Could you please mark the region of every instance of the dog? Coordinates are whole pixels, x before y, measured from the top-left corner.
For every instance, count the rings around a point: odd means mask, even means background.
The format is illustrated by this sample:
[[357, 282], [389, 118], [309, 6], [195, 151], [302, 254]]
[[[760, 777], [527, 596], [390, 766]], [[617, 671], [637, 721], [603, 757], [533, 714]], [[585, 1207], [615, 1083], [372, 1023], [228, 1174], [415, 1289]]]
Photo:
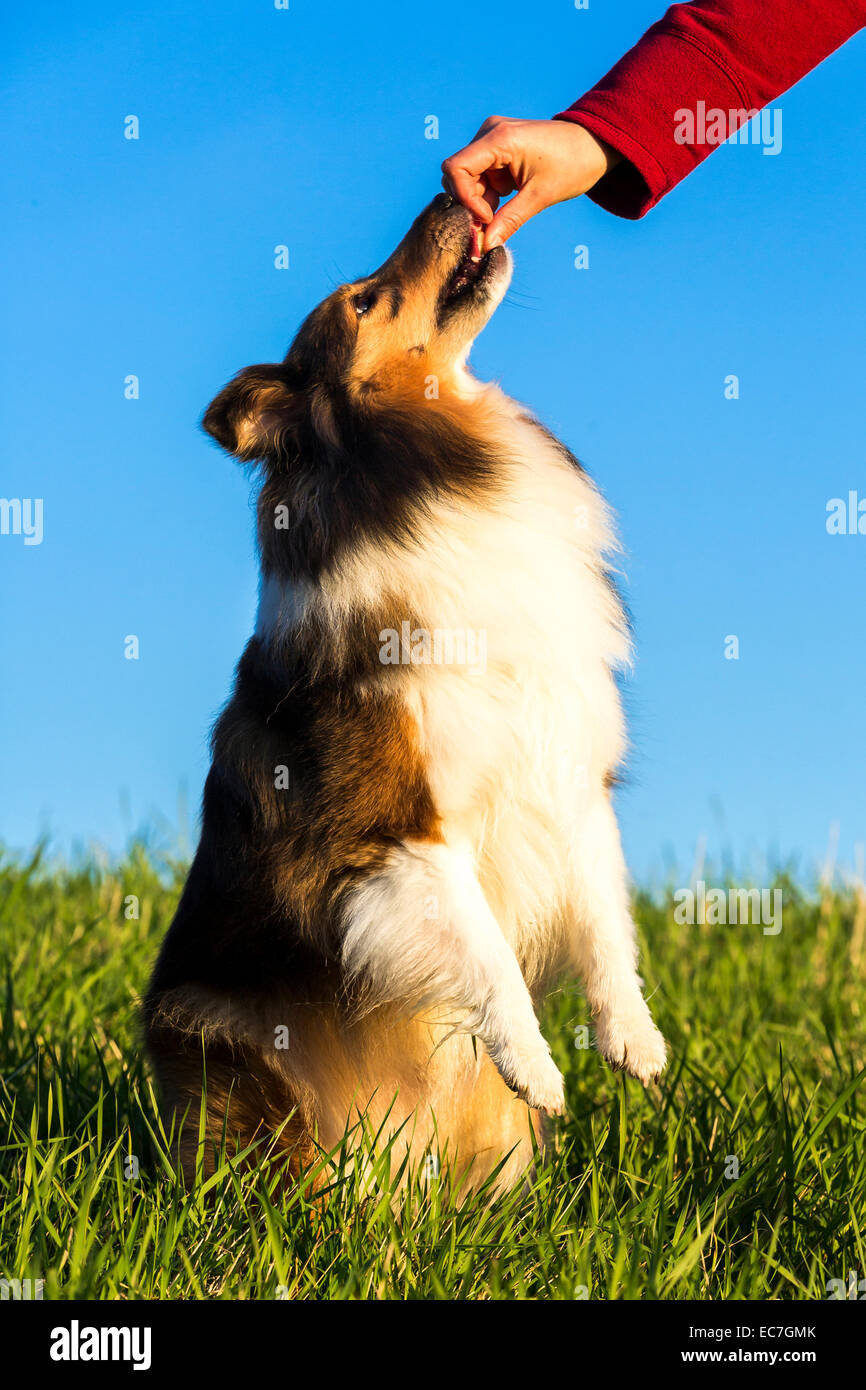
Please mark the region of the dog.
[[438, 195], [378, 272], [334, 291], [303, 323], [284, 361], [241, 370], [203, 415], [204, 429], [229, 453], [261, 470], [257, 505], [262, 584], [255, 630], [239, 662], [232, 697], [214, 727], [199, 846], [144, 1000], [146, 1043], [189, 1176], [195, 1171], [203, 1085], [208, 1172], [222, 1142], [243, 1153], [264, 1139], [292, 1176], [356, 1131], [361, 1115], [420, 1157], [436, 1139], [469, 1184], [517, 1182], [543, 1138], [544, 1116], [563, 1112], [563, 1080], [537, 1022], [536, 1005], [563, 971], [581, 976], [601, 1054], [647, 1084], [663, 1070], [666, 1047], [642, 996], [624, 860], [610, 793], [627, 748], [616, 673], [630, 658], [630, 630], [609, 565], [617, 544], [608, 507], [576, 459], [527, 409], [469, 373], [469, 348], [507, 291], [512, 259], [502, 246], [481, 255], [480, 225], [446, 193]]

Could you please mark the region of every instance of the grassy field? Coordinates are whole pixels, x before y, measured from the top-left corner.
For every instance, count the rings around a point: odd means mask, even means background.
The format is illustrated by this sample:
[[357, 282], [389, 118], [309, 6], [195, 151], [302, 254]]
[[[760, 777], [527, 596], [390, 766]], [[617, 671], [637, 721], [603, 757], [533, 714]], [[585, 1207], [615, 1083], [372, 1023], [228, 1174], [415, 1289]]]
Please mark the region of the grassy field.
[[275, 1195], [259, 1175], [239, 1175], [228, 1165], [188, 1193], [176, 1177], [136, 1037], [136, 1000], [177, 897], [184, 866], [156, 861], [140, 846], [118, 865], [66, 869], [6, 858], [0, 862], [0, 1276], [44, 1279], [44, 1298], [630, 1299], [827, 1298], [827, 1280], [866, 1274], [866, 984], [863, 967], [866, 900], [861, 893], [829, 891], [810, 899], [784, 880], [784, 927], [778, 936], [763, 935], [760, 926], [678, 926], [670, 903], [638, 898], [647, 988], [672, 1056], [663, 1085], [648, 1091], [608, 1069], [593, 1050], [578, 1046], [587, 1009], [577, 988], [553, 996], [543, 1020], [568, 1088], [568, 1109], [542, 1173], [510, 1197], [453, 1204], [437, 1179], [418, 1172], [399, 1200], [390, 1195], [397, 1160], [387, 1152], [377, 1160], [374, 1188], [363, 1199], [339, 1158], [330, 1162], [331, 1201], [316, 1207], [305, 1189]]

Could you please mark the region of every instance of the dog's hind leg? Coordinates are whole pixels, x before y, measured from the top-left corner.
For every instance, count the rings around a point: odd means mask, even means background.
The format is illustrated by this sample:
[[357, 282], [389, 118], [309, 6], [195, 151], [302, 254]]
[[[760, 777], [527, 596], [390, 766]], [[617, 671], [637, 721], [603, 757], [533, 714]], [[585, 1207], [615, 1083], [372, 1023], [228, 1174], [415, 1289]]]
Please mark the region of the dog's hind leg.
[[606, 794], [599, 798], [588, 814], [575, 849], [576, 869], [575, 910], [572, 932], [572, 953], [594, 1018], [598, 1048], [607, 1059], [647, 1084], [662, 1071], [666, 1058], [665, 1042], [653, 1021], [641, 991], [641, 982], [637, 972], [637, 952], [634, 924], [630, 910], [627, 875], [616, 818]]
[[552, 1113], [562, 1112], [563, 1083], [538, 1026], [531, 999], [517, 960], [492, 913], [478, 881], [470, 852], [462, 847], [418, 840], [406, 841], [391, 851], [386, 864], [350, 891], [343, 908], [343, 964], [349, 979], [360, 987], [362, 1002], [395, 1004], [407, 1013], [458, 1011], [457, 1026], [478, 1036], [506, 1083], [531, 1106]]
[[[202, 1040], [202, 1034], [184, 1033], [165, 1026], [151, 1027], [147, 1045], [168, 1112], [174, 1121], [175, 1151], [187, 1182], [191, 1184], [199, 1167], [204, 1177], [213, 1173], [221, 1152], [230, 1158], [255, 1145], [245, 1162], [256, 1167], [266, 1161], [285, 1168], [287, 1176], [297, 1176], [300, 1166], [312, 1160], [312, 1148], [308, 1128], [285, 1081], [256, 1048], [217, 1039]], [[202, 1093], [205, 1099], [202, 1124]]]

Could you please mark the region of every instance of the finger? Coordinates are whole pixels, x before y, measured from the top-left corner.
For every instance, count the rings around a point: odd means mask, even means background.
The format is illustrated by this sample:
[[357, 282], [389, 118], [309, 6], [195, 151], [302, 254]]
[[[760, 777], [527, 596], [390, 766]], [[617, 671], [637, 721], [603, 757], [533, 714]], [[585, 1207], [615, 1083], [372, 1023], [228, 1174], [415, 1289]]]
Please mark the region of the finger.
[[[485, 186], [483, 197], [489, 208], [491, 216], [496, 210], [500, 201], [500, 195], [490, 186], [489, 179], [485, 176], [487, 180]], [[485, 223], [491, 219], [484, 218]]]
[[496, 156], [492, 148], [483, 141], [473, 143], [449, 158], [442, 164], [443, 180], [448, 190], [476, 216], [486, 223], [491, 220], [492, 213], [490, 205], [484, 197], [487, 189], [486, 172], [496, 162]]
[[497, 115], [493, 115], [486, 118], [473, 138], [473, 144], [484, 138], [490, 131], [499, 126], [507, 123], [509, 118], [505, 118]]
[[501, 245], [542, 208], [543, 204], [534, 190], [531, 181], [499, 209], [486, 229], [484, 241], [485, 250], [489, 250], [496, 246]]
[[498, 198], [505, 197], [516, 191], [518, 186], [514, 178], [510, 168], [491, 168], [483, 175], [489, 188], [496, 194]]

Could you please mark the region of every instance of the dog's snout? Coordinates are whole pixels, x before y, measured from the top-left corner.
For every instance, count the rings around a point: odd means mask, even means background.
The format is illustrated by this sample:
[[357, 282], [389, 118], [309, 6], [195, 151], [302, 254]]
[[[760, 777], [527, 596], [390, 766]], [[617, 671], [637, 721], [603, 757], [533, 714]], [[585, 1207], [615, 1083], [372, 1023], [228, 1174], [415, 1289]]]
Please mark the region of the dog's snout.
[[451, 244], [453, 239], [461, 240], [471, 220], [471, 215], [458, 198], [448, 191], [444, 191], [435, 196], [427, 208], [424, 217], [425, 230], [431, 233], [438, 244]]

